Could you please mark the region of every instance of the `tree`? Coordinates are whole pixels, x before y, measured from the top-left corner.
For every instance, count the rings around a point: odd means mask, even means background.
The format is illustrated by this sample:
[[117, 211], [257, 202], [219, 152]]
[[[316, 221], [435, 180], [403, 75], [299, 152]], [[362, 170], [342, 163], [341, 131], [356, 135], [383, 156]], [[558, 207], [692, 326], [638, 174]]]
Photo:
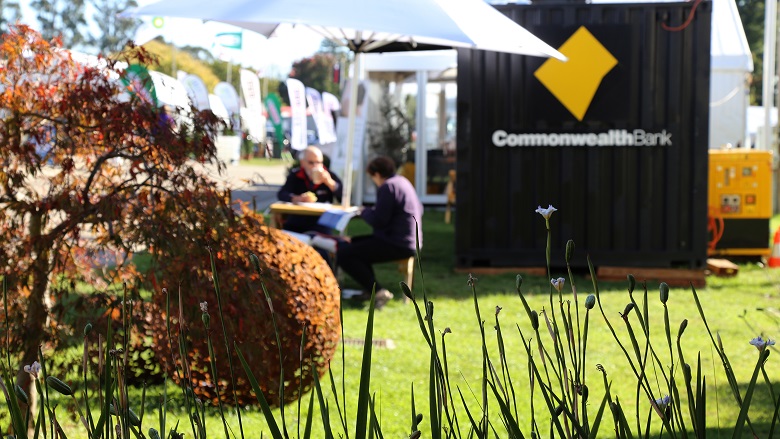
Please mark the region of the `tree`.
[[92, 0], [95, 11], [93, 18], [102, 33], [90, 33], [87, 39], [88, 43], [96, 48], [101, 54], [114, 53], [120, 51], [128, 41], [133, 39], [141, 21], [137, 19], [120, 17], [119, 13], [129, 8], [136, 7], [138, 3], [134, 0]]
[[754, 69], [753, 77], [750, 86], [750, 103], [753, 105], [760, 105], [762, 96], [763, 58], [763, 50], [765, 4], [763, 0], [737, 0], [737, 6], [749, 46], [753, 57]]
[[[25, 25], [13, 26], [0, 43], [0, 58], [6, 62], [0, 72], [0, 205], [0, 265], [9, 284], [10, 322], [15, 344], [21, 347], [21, 364], [30, 364], [38, 358], [37, 350], [43, 341], [48, 316], [47, 296], [53, 281], [63, 276], [89, 282], [99, 280], [89, 262], [97, 255], [113, 254], [125, 264], [136, 249], [144, 248], [160, 254], [189, 239], [189, 232], [220, 221], [230, 211], [223, 194], [216, 192], [207, 176], [198, 171], [199, 163], [216, 162], [214, 139], [220, 123], [211, 113], [188, 108], [188, 124], [177, 125], [139, 91], [129, 94], [117, 77], [127, 74], [117, 68], [118, 60], [145, 64], [152, 61], [144, 50], [130, 46], [117, 59], [105, 59], [105, 67], [91, 67], [78, 64], [54, 43], [47, 42]], [[107, 274], [109, 282], [135, 279], [136, 272], [121, 265]], [[29, 376], [20, 371], [16, 379], [29, 386]], [[131, 81], [132, 90], [140, 91]]]
[[63, 45], [67, 48], [76, 48], [87, 40], [82, 32], [87, 25], [85, 17], [85, 0], [32, 0], [30, 6], [36, 10], [36, 17], [41, 27], [41, 33], [45, 39], [49, 40], [58, 36], [62, 39]]
[[158, 69], [162, 72], [168, 74], [173, 77], [177, 77], [177, 71], [180, 70], [199, 76], [210, 91], [220, 80], [212, 69], [208, 62], [192, 56], [191, 52], [182, 50], [158, 39], [153, 39], [142, 46], [158, 59]]
[[11, 24], [20, 19], [21, 15], [21, 10], [18, 1], [14, 0], [0, 0], [0, 34], [5, 33], [5, 30], [8, 29]]
[[293, 63], [289, 76], [299, 80], [306, 86], [311, 87], [321, 92], [326, 91], [338, 95], [339, 93], [339, 84], [333, 81], [333, 69], [336, 62], [336, 58], [333, 54], [319, 53], [315, 53], [312, 57], [304, 58]]

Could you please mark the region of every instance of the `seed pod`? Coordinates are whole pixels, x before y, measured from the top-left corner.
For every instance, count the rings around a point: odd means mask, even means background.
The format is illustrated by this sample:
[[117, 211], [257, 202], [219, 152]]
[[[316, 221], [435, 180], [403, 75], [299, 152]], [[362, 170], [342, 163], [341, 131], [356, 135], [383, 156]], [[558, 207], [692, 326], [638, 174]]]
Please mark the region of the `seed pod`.
[[684, 377], [687, 383], [690, 383], [692, 379], [691, 367], [688, 363], [684, 363], [683, 366]]
[[142, 424], [138, 416], [132, 409], [128, 409], [128, 418], [131, 425], [138, 427]]
[[628, 274], [627, 277], [629, 284], [629, 293], [632, 293], [634, 290], [636, 282], [635, 278], [632, 274]]
[[589, 310], [594, 308], [596, 301], [595, 295], [591, 294], [587, 296], [585, 303], [585, 307]]
[[688, 324], [688, 320], [686, 319], [684, 319], [681, 323], [678, 333], [677, 337], [680, 338], [683, 334]]
[[73, 394], [72, 390], [69, 385], [65, 383], [59, 379], [53, 376], [48, 376], [46, 379], [48, 386], [52, 388], [58, 392], [66, 396], [70, 396]]
[[414, 427], [416, 429], [418, 425], [422, 422], [423, 418], [423, 416], [421, 413], [417, 413], [415, 418]]
[[153, 439], [161, 439], [159, 432], [155, 429], [154, 428], [150, 428], [148, 432], [150, 438]]
[[93, 326], [91, 323], [87, 323], [84, 328], [83, 333], [85, 337], [89, 335], [91, 332], [93, 328]]
[[567, 241], [565, 252], [565, 257], [566, 263], [569, 263], [573, 252], [575, 247], [574, 241], [570, 239], [570, 240]]
[[258, 274], [259, 274], [263, 273], [260, 267], [260, 262], [258, 256], [253, 253], [251, 254], [250, 255], [250, 261], [252, 262], [253, 266]]
[[669, 285], [664, 282], [663, 281], [660, 285], [660, 299], [663, 304], [666, 304], [668, 300], [669, 294]]
[[633, 304], [635, 303], [631, 302], [627, 304], [622, 314], [624, 319], [627, 318], [628, 314], [633, 310], [635, 305]]
[[28, 396], [23, 389], [19, 385], [15, 385], [14, 388], [17, 399], [25, 404], [29, 405], [29, 400]]
[[587, 386], [588, 385], [583, 384], [582, 387], [581, 394], [582, 392], [582, 399], [583, 403], [586, 403], [588, 400], [589, 394], [589, 390]]
[[516, 288], [518, 291], [521, 287], [523, 280], [523, 279], [521, 275], [517, 275], [516, 278]]
[[410, 300], [414, 300], [414, 297], [411, 290], [408, 285], [404, 282], [400, 282], [400, 286], [404, 295]]
[[539, 321], [538, 314], [535, 310], [531, 310], [530, 316], [532, 327], [535, 331], [538, 330], [539, 325]]
[[208, 328], [210, 324], [210, 315], [207, 313], [202, 313], [202, 320], [207, 329]]

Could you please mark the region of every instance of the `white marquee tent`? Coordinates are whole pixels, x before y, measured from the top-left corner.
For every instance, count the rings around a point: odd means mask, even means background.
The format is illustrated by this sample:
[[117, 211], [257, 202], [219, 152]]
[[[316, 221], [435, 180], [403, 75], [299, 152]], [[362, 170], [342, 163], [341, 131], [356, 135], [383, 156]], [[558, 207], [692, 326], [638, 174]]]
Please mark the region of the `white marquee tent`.
[[720, 148], [729, 143], [735, 146], [739, 143], [744, 146], [748, 135], [747, 119], [749, 100], [749, 76], [753, 69], [752, 57], [738, 12], [735, 0], [713, 0], [711, 48], [710, 105], [710, 117], [709, 144], [710, 148]]

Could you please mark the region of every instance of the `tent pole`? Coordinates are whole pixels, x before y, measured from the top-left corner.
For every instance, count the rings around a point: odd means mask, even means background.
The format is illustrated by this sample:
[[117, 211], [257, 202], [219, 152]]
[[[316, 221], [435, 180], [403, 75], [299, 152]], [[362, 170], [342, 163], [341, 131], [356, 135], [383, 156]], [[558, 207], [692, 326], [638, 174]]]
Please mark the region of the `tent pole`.
[[[762, 104], [764, 112], [764, 128], [762, 141], [757, 143], [762, 145], [761, 149], [765, 151], [772, 151], [776, 154], [773, 142], [773, 127], [771, 121], [771, 115], [774, 105], [774, 89], [775, 67], [774, 57], [775, 53], [777, 13], [776, 8], [776, 0], [766, 0], [765, 5], [764, 48], [763, 59], [762, 84]], [[776, 172], [773, 181], [772, 188], [772, 212], [777, 212], [778, 202], [776, 198], [778, 191], [778, 173]]]
[[362, 56], [360, 52], [355, 52], [355, 56], [350, 84], [349, 104], [348, 115], [348, 129], [345, 168], [343, 179], [344, 184], [342, 198], [342, 207], [346, 208], [350, 206], [352, 189], [353, 173], [353, 156], [355, 136], [355, 131], [358, 94], [358, 89], [360, 66]]
[[773, 143], [772, 141], [773, 133], [770, 115], [773, 107], [774, 79], [775, 75], [774, 64], [775, 33], [777, 19], [776, 14], [776, 0], [768, 0], [765, 4], [764, 51], [763, 55], [762, 90], [762, 103], [764, 111], [764, 121], [763, 144], [761, 149], [769, 151], [773, 151]]

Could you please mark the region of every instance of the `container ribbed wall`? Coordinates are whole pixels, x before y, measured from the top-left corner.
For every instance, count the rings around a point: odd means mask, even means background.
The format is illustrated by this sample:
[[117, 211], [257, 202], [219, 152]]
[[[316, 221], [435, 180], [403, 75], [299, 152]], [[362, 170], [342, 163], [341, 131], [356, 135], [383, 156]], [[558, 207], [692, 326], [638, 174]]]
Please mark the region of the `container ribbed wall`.
[[[534, 212], [537, 205], [558, 207], [551, 221], [554, 265], [563, 265], [563, 249], [568, 238], [578, 245], [573, 265], [584, 267], [589, 253], [595, 265], [702, 268], [706, 260], [706, 241], [711, 2], [700, 2], [687, 25], [694, 3], [612, 4], [556, 4], [506, 5], [497, 8], [557, 49], [582, 26], [618, 61], [601, 82], [582, 120], [578, 120], [534, 74], [547, 59], [473, 50], [458, 50], [458, 112], [456, 254], [458, 267], [497, 267], [544, 266], [546, 239], [544, 220]], [[497, 130], [513, 134], [567, 134], [633, 132], [637, 130], [671, 134], [671, 145], [643, 146], [496, 146], [492, 139]], [[666, 30], [664, 26], [686, 26], [681, 30]]]

